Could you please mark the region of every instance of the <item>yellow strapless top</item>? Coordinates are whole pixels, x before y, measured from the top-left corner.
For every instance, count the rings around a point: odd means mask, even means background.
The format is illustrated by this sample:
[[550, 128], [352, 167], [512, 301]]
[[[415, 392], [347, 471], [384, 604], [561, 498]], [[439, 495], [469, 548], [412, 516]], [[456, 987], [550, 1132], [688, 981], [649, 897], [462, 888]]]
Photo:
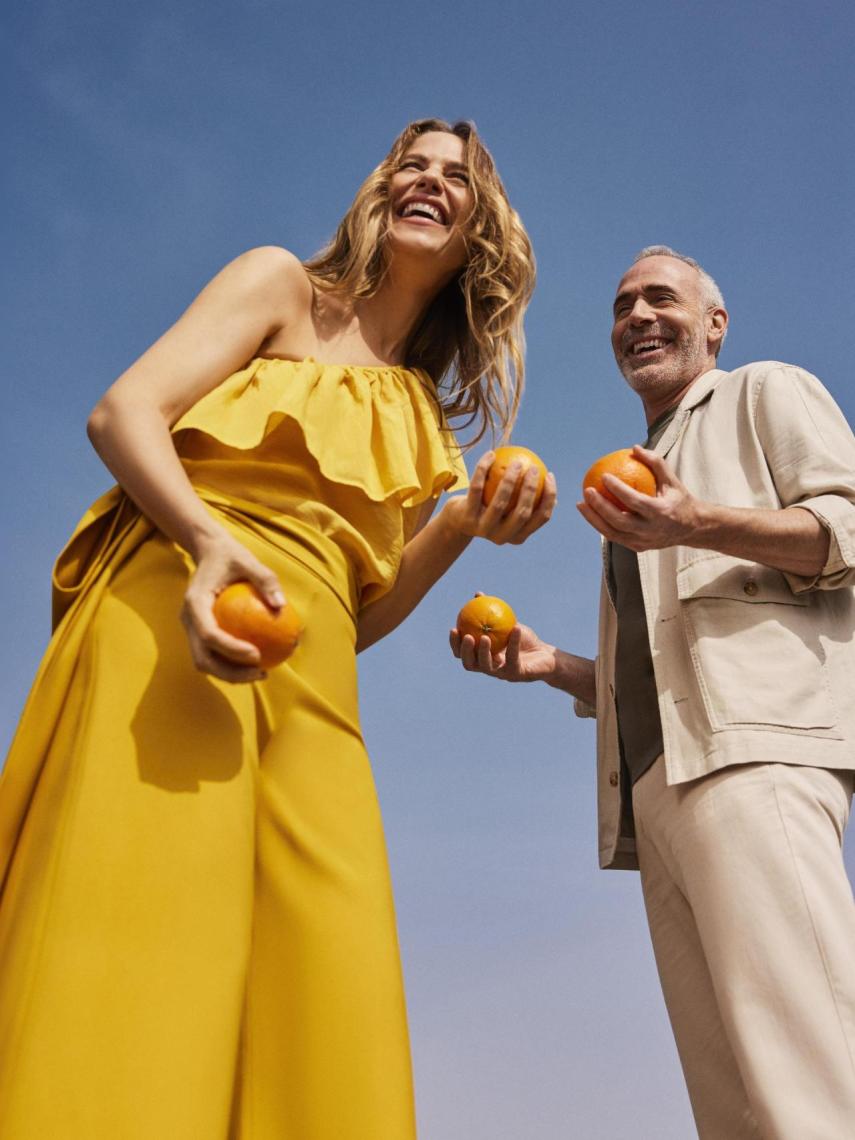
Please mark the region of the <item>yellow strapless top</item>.
[[423, 503], [451, 487], [464, 488], [469, 482], [456, 440], [430, 392], [427, 374], [401, 367], [371, 367], [322, 364], [310, 358], [300, 361], [257, 357], [198, 401], [173, 427], [175, 446], [192, 482], [301, 519], [339, 545], [354, 567], [363, 605], [386, 590], [394, 581], [404, 543], [412, 534]]

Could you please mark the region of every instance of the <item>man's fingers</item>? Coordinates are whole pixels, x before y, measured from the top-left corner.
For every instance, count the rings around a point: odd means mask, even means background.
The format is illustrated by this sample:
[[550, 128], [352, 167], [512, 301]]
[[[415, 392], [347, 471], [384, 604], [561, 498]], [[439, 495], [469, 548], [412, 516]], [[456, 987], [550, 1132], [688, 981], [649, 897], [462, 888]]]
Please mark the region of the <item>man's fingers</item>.
[[477, 647], [477, 664], [480, 671], [491, 674], [495, 671], [495, 664], [493, 658], [491, 641], [488, 636], [482, 635], [479, 640]]
[[519, 625], [515, 625], [510, 634], [507, 646], [505, 652], [505, 667], [509, 672], [516, 673], [519, 671], [519, 658], [522, 634], [522, 630]]

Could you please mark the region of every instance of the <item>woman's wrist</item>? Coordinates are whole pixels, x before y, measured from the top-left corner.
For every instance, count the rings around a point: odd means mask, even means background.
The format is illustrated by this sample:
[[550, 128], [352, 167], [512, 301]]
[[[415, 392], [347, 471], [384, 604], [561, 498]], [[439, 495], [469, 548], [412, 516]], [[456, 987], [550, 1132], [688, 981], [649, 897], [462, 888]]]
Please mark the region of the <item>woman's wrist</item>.
[[471, 540], [472, 536], [464, 530], [464, 523], [466, 500], [464, 496], [457, 496], [446, 500], [436, 517], [438, 526], [442, 528], [443, 535], [447, 541], [458, 544], [461, 550], [465, 548]]
[[202, 558], [233, 540], [230, 534], [212, 518], [208, 518], [193, 524], [188, 528], [186, 538], [179, 543], [187, 550], [194, 562], [198, 563]]

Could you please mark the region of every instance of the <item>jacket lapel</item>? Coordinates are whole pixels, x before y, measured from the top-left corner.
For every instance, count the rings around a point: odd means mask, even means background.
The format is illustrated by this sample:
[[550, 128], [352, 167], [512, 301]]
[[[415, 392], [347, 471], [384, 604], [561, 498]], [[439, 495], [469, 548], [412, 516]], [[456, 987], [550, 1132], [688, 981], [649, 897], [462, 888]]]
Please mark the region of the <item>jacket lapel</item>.
[[723, 370], [712, 369], [697, 379], [691, 386], [683, 398], [673, 419], [653, 450], [656, 454], [665, 457], [682, 435], [694, 409], [709, 398], [719, 382], [726, 374]]

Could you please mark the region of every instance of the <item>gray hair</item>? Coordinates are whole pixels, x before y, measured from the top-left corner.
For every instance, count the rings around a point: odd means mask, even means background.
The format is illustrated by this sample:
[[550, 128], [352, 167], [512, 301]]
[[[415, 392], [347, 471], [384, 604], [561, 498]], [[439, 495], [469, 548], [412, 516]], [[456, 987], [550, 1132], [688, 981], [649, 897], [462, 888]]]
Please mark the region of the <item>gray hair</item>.
[[[666, 245], [652, 245], [644, 248], [633, 258], [633, 265], [646, 257], [659, 256], [671, 257], [691, 266], [697, 271], [701, 284], [702, 300], [707, 310], [719, 307], [725, 308], [724, 298], [720, 288], [713, 278], [695, 259], [676, 250]], [[719, 345], [719, 350], [724, 340], [723, 335]]]

